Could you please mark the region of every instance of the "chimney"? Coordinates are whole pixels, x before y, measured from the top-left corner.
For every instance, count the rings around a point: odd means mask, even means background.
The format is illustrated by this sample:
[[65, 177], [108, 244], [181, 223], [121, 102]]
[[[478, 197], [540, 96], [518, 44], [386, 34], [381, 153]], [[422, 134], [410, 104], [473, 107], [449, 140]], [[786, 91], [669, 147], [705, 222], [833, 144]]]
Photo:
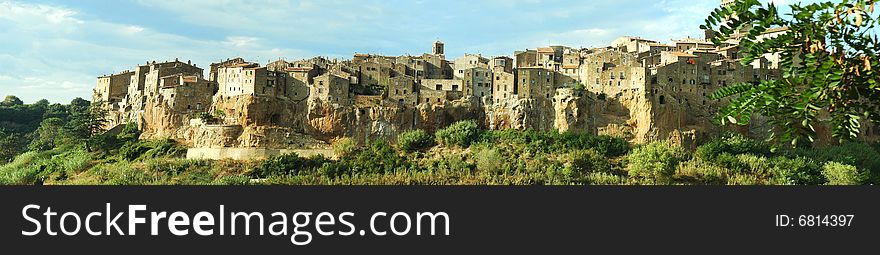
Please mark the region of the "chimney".
[[188, 59], [187, 64], [192, 65], [191, 60], [189, 60]]

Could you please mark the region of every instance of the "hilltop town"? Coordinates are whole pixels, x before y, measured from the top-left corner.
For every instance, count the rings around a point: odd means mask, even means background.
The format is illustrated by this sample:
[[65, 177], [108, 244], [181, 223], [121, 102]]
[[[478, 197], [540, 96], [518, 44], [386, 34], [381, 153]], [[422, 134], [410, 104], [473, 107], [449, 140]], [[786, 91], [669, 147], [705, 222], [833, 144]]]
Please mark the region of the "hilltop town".
[[[738, 83], [774, 79], [778, 77], [779, 57], [768, 55], [749, 65], [741, 65], [738, 42], [735, 38], [718, 45], [711, 44], [708, 33], [704, 39], [686, 38], [667, 44], [639, 37], [623, 37], [602, 48], [543, 47], [513, 52], [512, 56], [491, 57], [471, 54], [447, 60], [444, 42], [434, 42], [430, 52], [417, 56], [388, 56], [356, 54], [349, 60], [328, 59], [322, 57], [293, 61], [278, 60], [262, 66], [237, 57], [210, 64], [208, 72], [189, 61], [148, 62], [130, 71], [98, 77], [94, 97], [108, 112], [108, 128], [135, 121], [147, 137], [171, 137], [192, 148], [211, 148], [215, 149], [230, 148], [284, 149], [319, 148], [339, 137], [352, 137], [360, 141], [381, 137], [393, 138], [402, 131], [417, 129], [433, 131], [461, 119], [476, 119], [486, 129], [525, 129], [571, 131], [622, 137], [636, 143], [668, 138], [687, 147], [719, 128], [710, 121], [724, 101], [709, 99], [709, 95], [720, 88]], [[769, 37], [788, 31], [783, 28], [766, 32]]]

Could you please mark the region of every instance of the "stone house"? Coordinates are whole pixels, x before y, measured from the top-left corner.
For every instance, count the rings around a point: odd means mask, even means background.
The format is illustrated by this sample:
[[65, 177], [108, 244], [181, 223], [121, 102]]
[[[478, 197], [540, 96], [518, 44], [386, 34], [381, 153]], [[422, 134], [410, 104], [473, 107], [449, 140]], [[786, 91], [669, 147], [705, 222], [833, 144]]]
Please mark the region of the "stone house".
[[341, 106], [352, 105], [352, 99], [349, 92], [350, 92], [349, 80], [345, 78], [329, 72], [314, 78], [314, 82], [310, 85], [310, 99]]
[[388, 88], [386, 92], [387, 94], [386, 98], [389, 103], [402, 107], [405, 106], [415, 106], [419, 101], [419, 95], [418, 86], [413, 77], [405, 76], [398, 76], [391, 79]]

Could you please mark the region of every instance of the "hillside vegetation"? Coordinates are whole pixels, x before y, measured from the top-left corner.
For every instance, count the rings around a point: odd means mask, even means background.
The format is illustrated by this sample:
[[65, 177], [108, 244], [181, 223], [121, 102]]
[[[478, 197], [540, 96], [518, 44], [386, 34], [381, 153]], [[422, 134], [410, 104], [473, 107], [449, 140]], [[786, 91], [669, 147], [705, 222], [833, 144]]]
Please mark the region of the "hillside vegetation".
[[[475, 121], [460, 121], [434, 133], [417, 130], [401, 133], [397, 141], [376, 140], [360, 145], [349, 139], [340, 139], [333, 144], [338, 159], [284, 155], [258, 161], [206, 160], [190, 160], [183, 158], [186, 150], [172, 140], [137, 140], [140, 134], [134, 123], [112, 132], [89, 132], [88, 123], [101, 123], [100, 118], [80, 102], [75, 102], [81, 106], [55, 105], [54, 117], [48, 117], [48, 109], [42, 111], [41, 121], [25, 120], [25, 124], [6, 122], [7, 126], [18, 127], [13, 131], [4, 131], [3, 141], [12, 141], [17, 146], [4, 148], [17, 157], [0, 166], [0, 185], [56, 184], [61, 185], [184, 185], [261, 185], [280, 184], [303, 185], [356, 185], [360, 184], [423, 185], [588, 185], [672, 184], [693, 185], [844, 185], [875, 184], [880, 182], [880, 153], [877, 146], [855, 143], [819, 148], [775, 148], [765, 143], [734, 134], [724, 134], [690, 152], [670, 143], [661, 142], [632, 146], [622, 139], [588, 134], [525, 130], [481, 130]], [[33, 111], [33, 105], [16, 105], [13, 109]]]

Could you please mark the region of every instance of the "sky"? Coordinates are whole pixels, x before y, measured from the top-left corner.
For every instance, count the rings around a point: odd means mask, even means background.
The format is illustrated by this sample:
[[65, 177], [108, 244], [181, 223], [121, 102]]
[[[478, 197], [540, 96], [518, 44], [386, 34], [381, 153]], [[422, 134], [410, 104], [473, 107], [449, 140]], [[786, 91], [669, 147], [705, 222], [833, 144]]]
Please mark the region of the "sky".
[[[703, 36], [699, 26], [710, 12], [720, 4], [720, 0], [471, 0], [415, 1], [377, 0], [307, 0], [295, 1], [273, 0], [237, 1], [229, 0], [133, 0], [99, 1], [95, 0], [63, 1], [42, 0], [18, 1], [0, 0], [0, 96], [15, 95], [28, 103], [43, 99], [64, 104], [79, 96], [90, 100], [97, 76], [119, 72], [150, 61], [191, 60], [200, 67], [237, 56], [262, 64], [279, 59], [293, 60], [318, 56], [349, 59], [355, 53], [396, 55], [429, 53], [434, 40], [445, 42], [447, 58], [453, 59], [466, 53], [478, 53], [487, 56], [511, 55], [513, 51], [552, 45], [565, 45], [575, 47], [604, 47], [619, 36], [637, 36], [667, 42], [672, 39]], [[786, 0], [772, 0], [784, 5]]]

